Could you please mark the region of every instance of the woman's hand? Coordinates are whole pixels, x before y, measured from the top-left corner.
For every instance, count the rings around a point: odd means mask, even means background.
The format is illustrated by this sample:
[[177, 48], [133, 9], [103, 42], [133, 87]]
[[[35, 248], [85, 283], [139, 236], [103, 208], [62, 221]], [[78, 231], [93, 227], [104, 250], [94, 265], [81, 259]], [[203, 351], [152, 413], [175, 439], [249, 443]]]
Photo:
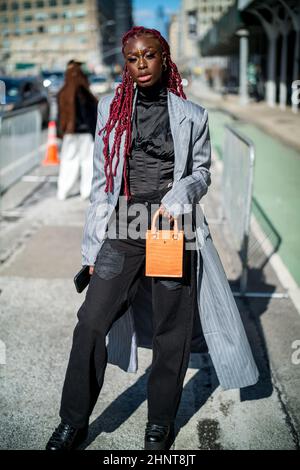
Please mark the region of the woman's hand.
[[90, 266], [89, 269], [89, 274], [92, 275], [94, 271], [94, 266]]
[[173, 217], [174, 216], [171, 216], [164, 206], [163, 207], [162, 203], [159, 209], [159, 213], [165, 217], [172, 221], [174, 220]]

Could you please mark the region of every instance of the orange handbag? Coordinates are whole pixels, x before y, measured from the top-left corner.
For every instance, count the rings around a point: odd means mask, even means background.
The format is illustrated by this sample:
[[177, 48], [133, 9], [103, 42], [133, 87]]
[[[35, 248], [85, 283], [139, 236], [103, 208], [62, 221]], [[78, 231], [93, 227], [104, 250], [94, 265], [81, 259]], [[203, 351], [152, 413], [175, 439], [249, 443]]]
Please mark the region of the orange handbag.
[[184, 236], [184, 230], [178, 230], [178, 223], [176, 217], [174, 220], [174, 230], [160, 230], [156, 229], [156, 222], [159, 216], [159, 208], [154, 214], [151, 226], [151, 230], [146, 230], [146, 257], [145, 276], [172, 277], [183, 277], [183, 258]]

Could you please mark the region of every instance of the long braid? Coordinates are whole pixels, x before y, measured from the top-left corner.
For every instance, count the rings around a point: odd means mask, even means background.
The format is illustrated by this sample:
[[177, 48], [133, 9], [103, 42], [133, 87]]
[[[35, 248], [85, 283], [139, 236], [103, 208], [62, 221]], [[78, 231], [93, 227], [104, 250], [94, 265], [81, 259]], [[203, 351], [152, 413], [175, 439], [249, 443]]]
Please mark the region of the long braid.
[[[104, 131], [103, 139], [104, 147], [103, 151], [105, 159], [104, 167], [106, 178], [106, 183], [105, 192], [113, 192], [113, 179], [116, 173], [120, 158], [120, 146], [123, 133], [126, 132], [124, 151], [124, 165], [123, 170], [124, 188], [124, 192], [127, 199], [131, 198], [129, 190], [127, 178], [127, 163], [126, 159], [130, 153], [132, 128], [131, 127], [131, 121], [133, 102], [134, 86], [134, 82], [128, 70], [125, 64], [122, 76], [122, 81], [116, 89], [115, 94], [110, 106], [109, 117], [104, 127], [99, 130], [99, 134]], [[158, 31], [154, 29], [145, 28], [141, 26], [137, 26], [128, 31], [122, 38], [122, 51], [124, 54], [124, 49], [128, 40], [133, 37], [146, 34], [156, 37], [159, 41], [165, 54], [167, 67], [164, 72], [167, 86], [168, 89], [176, 95], [186, 99], [182, 86], [181, 78], [176, 65], [171, 59], [170, 50], [168, 43]], [[109, 153], [109, 138], [111, 131], [115, 128], [114, 142], [111, 150]], [[113, 167], [114, 155], [116, 155], [116, 161], [114, 169]]]

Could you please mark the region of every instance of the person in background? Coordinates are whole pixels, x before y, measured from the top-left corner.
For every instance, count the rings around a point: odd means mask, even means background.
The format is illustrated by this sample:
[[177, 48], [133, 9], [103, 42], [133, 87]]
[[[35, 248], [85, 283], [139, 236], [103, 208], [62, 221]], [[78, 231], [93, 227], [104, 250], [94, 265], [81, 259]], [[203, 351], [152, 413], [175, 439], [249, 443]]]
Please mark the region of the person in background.
[[81, 69], [81, 63], [73, 60], [70, 60], [67, 66], [64, 85], [57, 95], [58, 107], [58, 136], [62, 138], [61, 160], [59, 172], [57, 192], [57, 198], [60, 200], [65, 200], [72, 191], [78, 180], [80, 180], [80, 195], [82, 199], [86, 199], [90, 196], [93, 168], [93, 155], [94, 139], [97, 117], [97, 108], [98, 102], [94, 95], [89, 91], [89, 83], [87, 77]]

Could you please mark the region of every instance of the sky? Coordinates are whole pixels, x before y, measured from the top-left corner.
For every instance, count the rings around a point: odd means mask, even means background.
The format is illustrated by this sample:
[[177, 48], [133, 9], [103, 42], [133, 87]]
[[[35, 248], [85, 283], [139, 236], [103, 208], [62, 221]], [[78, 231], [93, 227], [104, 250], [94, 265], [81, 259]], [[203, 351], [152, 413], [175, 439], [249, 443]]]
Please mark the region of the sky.
[[156, 11], [158, 6], [163, 6], [166, 15], [177, 12], [181, 2], [181, 0], [132, 0], [133, 9], [133, 13], [135, 24], [140, 26], [140, 25], [152, 28], [159, 29], [159, 24], [155, 17]]

